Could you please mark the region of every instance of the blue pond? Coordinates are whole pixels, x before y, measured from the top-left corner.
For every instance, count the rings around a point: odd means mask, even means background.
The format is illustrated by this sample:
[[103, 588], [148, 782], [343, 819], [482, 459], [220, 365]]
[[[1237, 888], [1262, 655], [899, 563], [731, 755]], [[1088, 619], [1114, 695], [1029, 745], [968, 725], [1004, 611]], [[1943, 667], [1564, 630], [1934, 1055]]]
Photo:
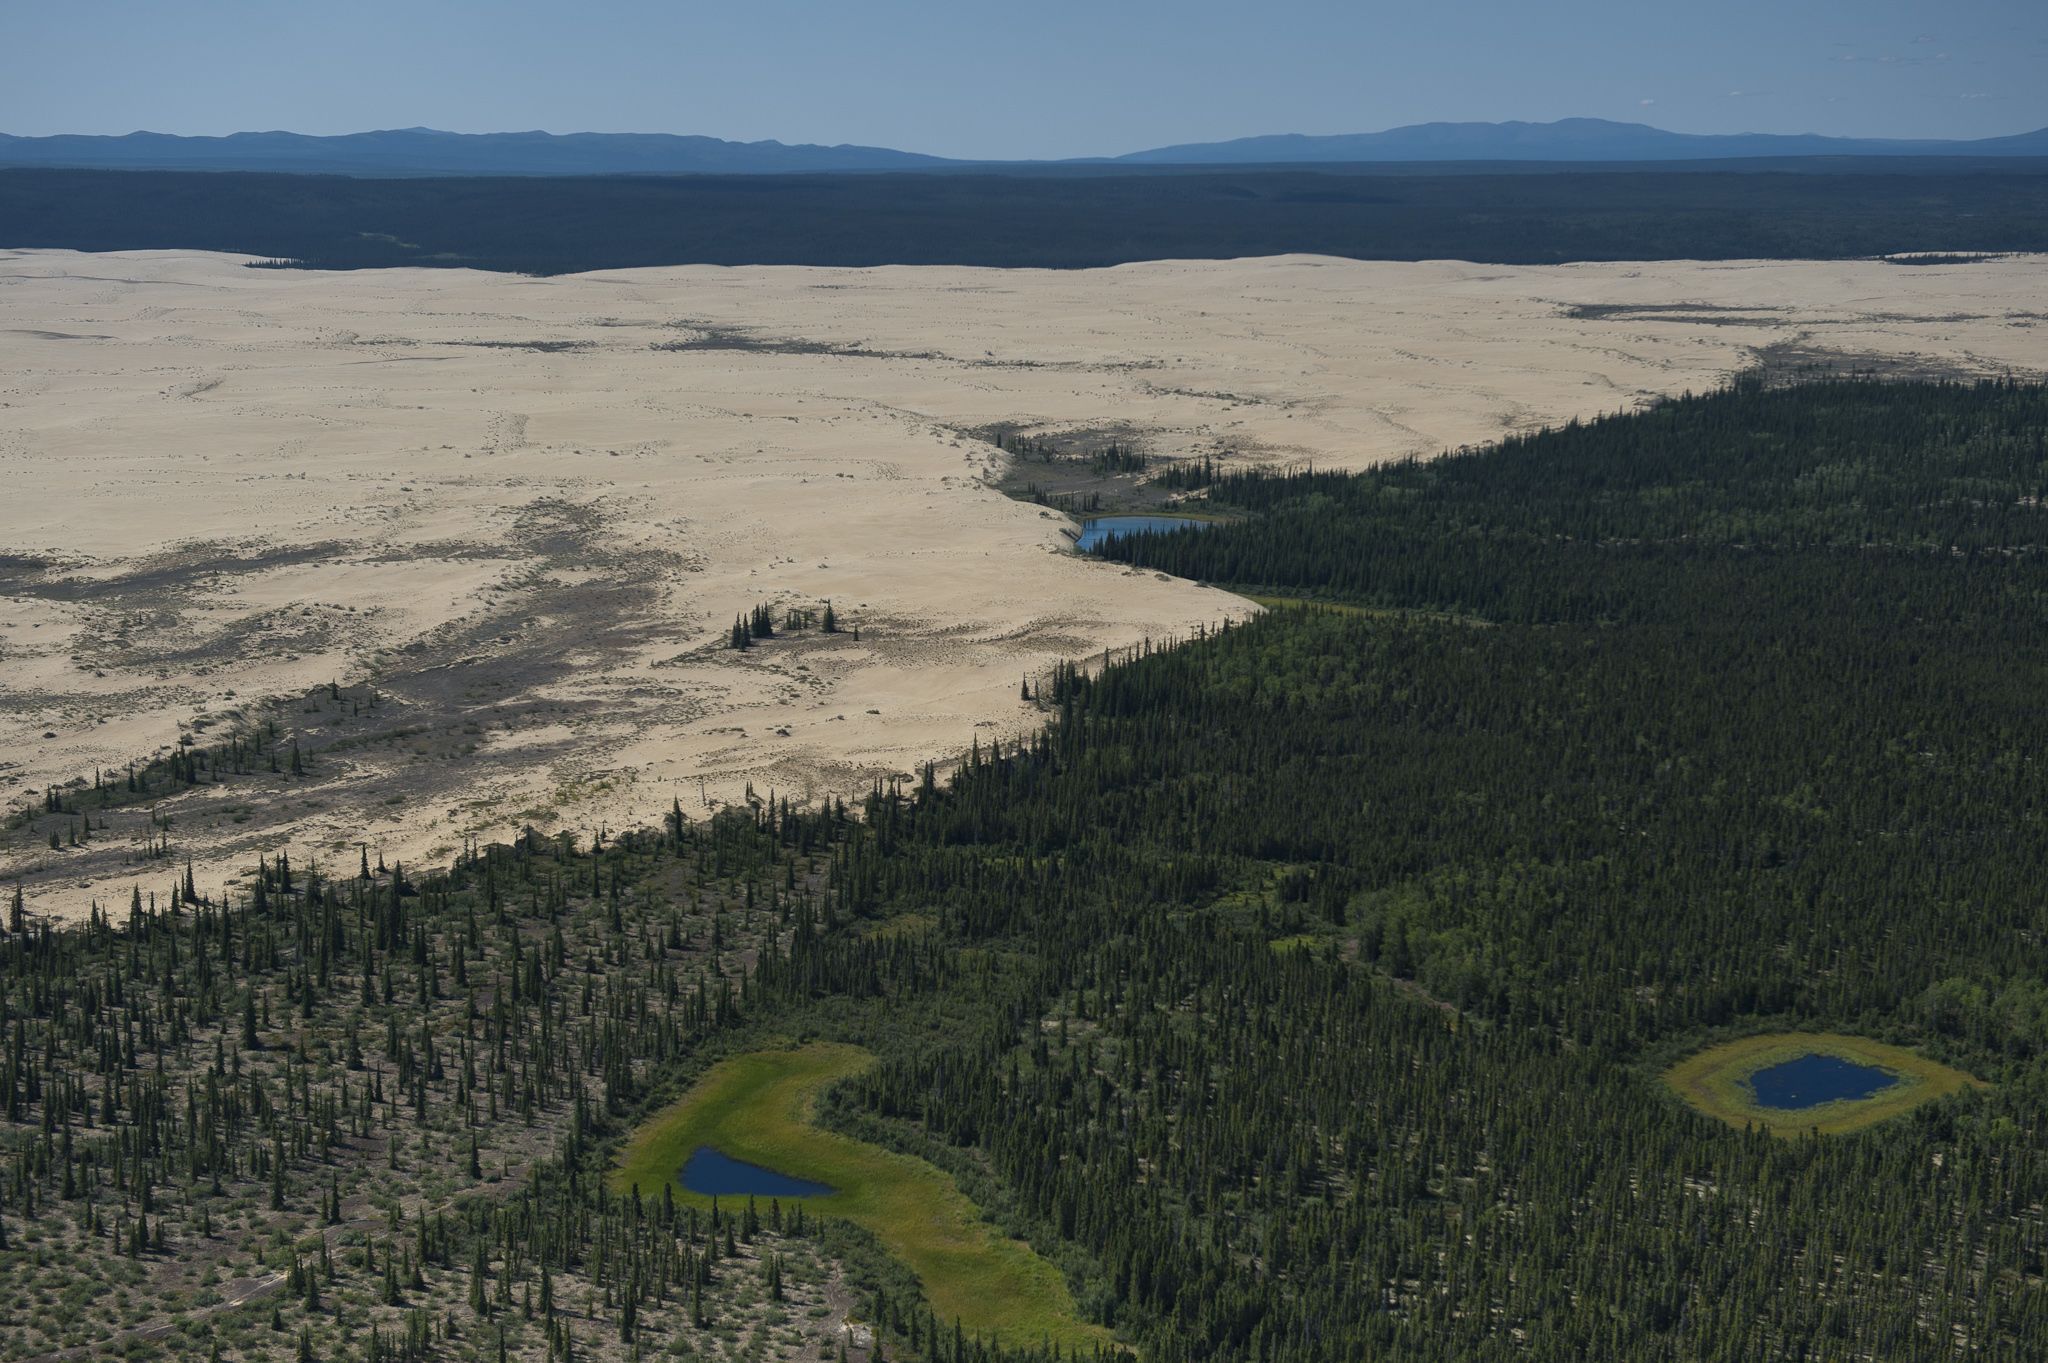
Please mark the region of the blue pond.
[[1094, 550], [1106, 540], [1120, 536], [1151, 531], [1165, 531], [1188, 527], [1206, 527], [1210, 522], [1187, 517], [1152, 515], [1120, 515], [1089, 518], [1083, 521], [1081, 534], [1075, 547], [1085, 552]]
[[1760, 1107], [1796, 1111], [1835, 1101], [1865, 1099], [1899, 1082], [1897, 1075], [1877, 1067], [1858, 1064], [1836, 1056], [1813, 1053], [1750, 1074], [1748, 1082]]
[[689, 1191], [708, 1196], [747, 1196], [789, 1198], [825, 1196], [837, 1191], [831, 1186], [778, 1173], [760, 1166], [734, 1159], [709, 1146], [700, 1146], [691, 1155], [681, 1170], [681, 1183]]

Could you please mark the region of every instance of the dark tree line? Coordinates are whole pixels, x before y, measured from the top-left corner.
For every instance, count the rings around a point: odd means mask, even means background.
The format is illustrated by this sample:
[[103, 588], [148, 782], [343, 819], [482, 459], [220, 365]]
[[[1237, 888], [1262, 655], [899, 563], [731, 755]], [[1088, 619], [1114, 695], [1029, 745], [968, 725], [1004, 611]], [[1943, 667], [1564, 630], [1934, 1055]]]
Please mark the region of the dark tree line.
[[1961, 164], [1897, 159], [1846, 166], [1825, 161], [1653, 168], [1526, 167], [1506, 172], [1443, 167], [1185, 168], [1169, 172], [861, 174], [362, 179], [318, 174], [0, 169], [0, 216], [9, 246], [102, 251], [175, 247], [238, 252], [314, 268], [463, 267], [542, 273], [685, 263], [841, 266], [917, 264], [1084, 269], [1154, 259], [1226, 259], [1300, 252], [1372, 259], [1546, 263], [1574, 260], [1845, 258], [1908, 252], [2038, 251], [2048, 247], [2048, 182], [2037, 161]]

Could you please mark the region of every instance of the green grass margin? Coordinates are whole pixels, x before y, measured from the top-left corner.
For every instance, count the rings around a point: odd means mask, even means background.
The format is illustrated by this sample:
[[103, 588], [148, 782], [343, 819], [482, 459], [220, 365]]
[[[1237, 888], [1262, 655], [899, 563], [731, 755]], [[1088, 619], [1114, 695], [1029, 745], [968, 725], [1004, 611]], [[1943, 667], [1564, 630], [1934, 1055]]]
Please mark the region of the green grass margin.
[[992, 1333], [1014, 1347], [1053, 1341], [1070, 1350], [1114, 1346], [1109, 1331], [1081, 1320], [1062, 1274], [1024, 1242], [1001, 1235], [948, 1175], [926, 1162], [823, 1129], [812, 1123], [817, 1097], [827, 1086], [870, 1068], [876, 1057], [859, 1047], [830, 1042], [742, 1054], [715, 1065], [677, 1102], [640, 1125], [625, 1146], [611, 1179], [615, 1190], [658, 1197], [664, 1184], [674, 1184], [679, 1202], [707, 1208], [713, 1199], [684, 1190], [678, 1181], [681, 1167], [693, 1150], [707, 1144], [737, 1159], [832, 1186], [832, 1195], [782, 1201], [862, 1225], [916, 1274], [936, 1315], [947, 1325], [957, 1318], [968, 1332]]
[[1236, 593], [1266, 609], [1298, 609], [1321, 610], [1340, 614], [1364, 617], [1393, 614], [1391, 612], [1376, 612], [1364, 606], [1340, 601], [1328, 601], [1310, 597], [1241, 592]]
[[[1838, 1033], [1789, 1032], [1754, 1035], [1705, 1048], [1665, 1070], [1662, 1081], [1695, 1109], [1737, 1127], [1756, 1126], [1785, 1138], [1817, 1131], [1829, 1135], [1857, 1131], [1971, 1087], [1984, 1087], [1983, 1081], [1898, 1046]], [[1757, 1071], [1810, 1054], [1823, 1054], [1897, 1074], [1900, 1082], [1867, 1099], [1837, 1101], [1795, 1111], [1759, 1107], [1747, 1080]]]
[[1268, 593], [1249, 590], [1229, 584], [1212, 582], [1206, 585], [1230, 592], [1269, 610], [1302, 609], [1379, 620], [1423, 620], [1440, 623], [1455, 623], [1478, 627], [1488, 627], [1491, 622], [1476, 616], [1448, 611], [1416, 608], [1374, 606], [1323, 597]]

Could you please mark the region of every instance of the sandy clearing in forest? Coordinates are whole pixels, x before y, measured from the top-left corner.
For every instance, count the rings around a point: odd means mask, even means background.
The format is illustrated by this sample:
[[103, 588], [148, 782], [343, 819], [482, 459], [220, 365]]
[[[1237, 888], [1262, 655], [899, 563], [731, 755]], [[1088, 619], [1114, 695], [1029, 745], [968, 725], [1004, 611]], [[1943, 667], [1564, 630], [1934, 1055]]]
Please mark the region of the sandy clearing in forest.
[[[211, 254], [12, 251], [0, 266], [0, 797], [16, 806], [36, 791], [271, 712], [290, 727], [306, 705], [264, 706], [334, 680], [375, 690], [373, 711], [309, 718], [346, 739], [300, 783], [256, 778], [170, 800], [172, 861], [194, 857], [201, 885], [218, 884], [264, 849], [353, 862], [355, 843], [416, 863], [518, 828], [619, 828], [756, 792], [857, 796], [874, 779], [1035, 723], [1018, 685], [1056, 660], [1186, 632], [1250, 608], [1221, 592], [1081, 560], [1066, 551], [1065, 519], [990, 488], [1002, 457], [964, 432], [1002, 422], [1040, 431], [1122, 430], [1161, 456], [1232, 450], [1244, 457], [1360, 467], [1712, 386], [1759, 357], [1833, 352], [1906, 367], [2038, 372], [2048, 360], [2048, 257], [1915, 267], [1881, 262], [1683, 262], [1525, 267], [1309, 259], [1146, 263], [1088, 272], [690, 267], [538, 279], [460, 271], [294, 272]], [[168, 884], [172, 866], [136, 863], [142, 822], [117, 816], [90, 849], [52, 853], [16, 836], [0, 876], [24, 878], [34, 907], [65, 914]], [[738, 656], [718, 647], [735, 613], [763, 600], [812, 606], [828, 598], [863, 634], [793, 639]]]

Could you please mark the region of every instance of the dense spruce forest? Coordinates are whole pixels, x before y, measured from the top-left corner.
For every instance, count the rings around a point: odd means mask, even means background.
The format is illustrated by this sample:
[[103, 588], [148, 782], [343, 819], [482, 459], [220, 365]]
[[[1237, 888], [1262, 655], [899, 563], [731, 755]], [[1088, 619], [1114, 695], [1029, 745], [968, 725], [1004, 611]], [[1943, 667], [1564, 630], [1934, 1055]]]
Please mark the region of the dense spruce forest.
[[1521, 264], [1600, 260], [1860, 257], [1909, 251], [2048, 251], [2048, 162], [1906, 160], [1738, 162], [1655, 168], [1316, 167], [1027, 172], [548, 178], [362, 179], [281, 174], [0, 169], [0, 238], [7, 246], [108, 250], [180, 248], [238, 252], [320, 268], [455, 266], [545, 274], [683, 263], [842, 266], [913, 264], [1079, 268], [1155, 259], [1220, 259], [1304, 252], [1367, 259], [1448, 259]]
[[[605, 1178], [627, 1133], [723, 1055], [814, 1038], [864, 1045], [880, 1064], [828, 1092], [820, 1121], [948, 1170], [986, 1214], [1060, 1267], [1083, 1311], [1145, 1360], [2028, 1360], [2048, 1356], [2048, 1011], [2041, 699], [2048, 691], [2048, 390], [2030, 384], [1831, 383], [1735, 389], [1364, 475], [1182, 473], [1235, 523], [1109, 542], [1115, 558], [1293, 601], [1239, 627], [1035, 681], [1046, 727], [843, 809], [778, 802], [586, 845], [534, 834], [436, 870], [267, 863], [248, 891], [224, 895], [167, 873], [81, 930], [12, 915], [0, 957], [0, 1356], [20, 1360], [89, 1340], [243, 1359], [838, 1357], [848, 1340], [802, 1333], [838, 1293], [875, 1333], [854, 1354], [956, 1363], [1053, 1351], [952, 1329], [865, 1235], [776, 1204], [702, 1213], [650, 1188], [620, 1195]], [[1915, 1045], [1988, 1083], [1852, 1136], [1782, 1138], [1705, 1118], [1658, 1082], [1663, 1066], [1709, 1041], [1795, 1025]], [[75, 820], [118, 786], [82, 778], [37, 817]]]

